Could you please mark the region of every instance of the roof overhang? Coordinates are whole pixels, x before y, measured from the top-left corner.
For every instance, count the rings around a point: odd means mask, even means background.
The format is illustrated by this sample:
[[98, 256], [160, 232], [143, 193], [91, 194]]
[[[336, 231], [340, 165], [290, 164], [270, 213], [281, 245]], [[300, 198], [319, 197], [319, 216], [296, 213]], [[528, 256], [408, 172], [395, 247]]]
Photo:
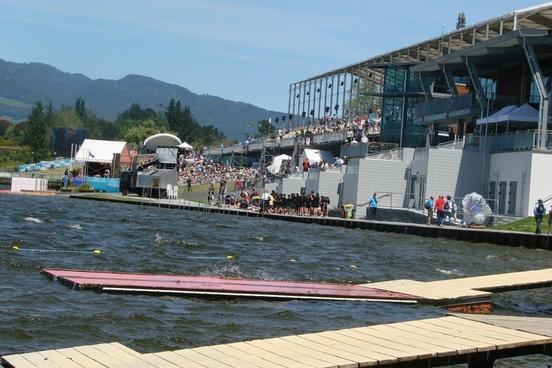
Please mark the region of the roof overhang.
[[462, 49], [426, 62], [423, 62], [413, 66], [409, 69], [413, 72], [432, 72], [439, 71], [443, 65], [463, 64], [466, 57], [483, 59], [487, 56], [501, 54], [508, 54], [515, 48], [523, 45], [524, 40], [530, 40], [541, 39], [552, 44], [552, 37], [549, 36], [549, 31], [545, 30], [526, 29], [514, 30], [496, 38], [488, 40], [470, 47]]
[[357, 63], [352, 64], [319, 74], [293, 84], [309, 82], [339, 74], [348, 73], [381, 84], [383, 80], [383, 72], [385, 68], [396, 66], [411, 66], [439, 58], [493, 39], [518, 30], [552, 30], [552, 1], [532, 7], [516, 10], [501, 16], [493, 18], [411, 45], [386, 53], [378, 55]]

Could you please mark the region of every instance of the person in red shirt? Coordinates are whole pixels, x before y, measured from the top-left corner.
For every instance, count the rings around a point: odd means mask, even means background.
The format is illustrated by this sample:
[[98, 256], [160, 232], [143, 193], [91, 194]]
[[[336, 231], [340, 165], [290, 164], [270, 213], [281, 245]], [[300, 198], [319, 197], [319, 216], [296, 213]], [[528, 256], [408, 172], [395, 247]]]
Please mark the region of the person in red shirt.
[[439, 226], [443, 226], [444, 221], [445, 217], [444, 207], [446, 202], [443, 195], [439, 195], [437, 200], [435, 202], [435, 206], [434, 210], [437, 214], [437, 223]]
[[306, 158], [305, 158], [302, 165], [303, 165], [303, 171], [306, 172], [309, 170], [309, 164], [310, 164], [308, 159]]

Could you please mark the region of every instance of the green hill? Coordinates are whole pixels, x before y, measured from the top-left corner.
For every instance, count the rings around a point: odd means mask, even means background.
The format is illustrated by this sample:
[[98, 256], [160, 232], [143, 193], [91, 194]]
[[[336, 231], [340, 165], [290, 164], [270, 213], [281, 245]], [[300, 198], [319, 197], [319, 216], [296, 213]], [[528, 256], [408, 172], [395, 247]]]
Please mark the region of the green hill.
[[49, 65], [40, 63], [14, 63], [0, 59], [0, 116], [9, 116], [15, 119], [25, 118], [30, 111], [31, 104], [40, 101], [46, 104], [51, 100], [55, 108], [65, 105], [73, 105], [77, 97], [85, 98], [87, 108], [99, 117], [109, 120], [115, 120], [118, 114], [126, 109], [135, 101], [143, 107], [150, 107], [157, 110], [166, 105], [171, 98], [179, 99], [182, 104], [190, 107], [196, 119], [203, 125], [213, 125], [223, 132], [227, 137], [239, 138], [246, 132], [254, 132], [249, 123], [272, 117], [282, 116], [283, 113], [266, 110], [247, 103], [233, 101], [210, 95], [198, 95], [181, 86], [160, 81], [149, 77], [137, 75], [128, 75], [118, 80], [97, 79], [93, 80], [81, 74], [74, 74], [63, 72]]

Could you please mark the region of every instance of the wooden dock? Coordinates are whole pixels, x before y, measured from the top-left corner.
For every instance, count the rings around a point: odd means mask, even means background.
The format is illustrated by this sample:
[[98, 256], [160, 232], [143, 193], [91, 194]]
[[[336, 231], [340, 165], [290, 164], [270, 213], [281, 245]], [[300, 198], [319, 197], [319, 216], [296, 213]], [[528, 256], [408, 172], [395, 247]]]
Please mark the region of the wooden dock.
[[[468, 363], [469, 368], [483, 368], [492, 367], [495, 360], [510, 357], [532, 354], [552, 354], [552, 318], [540, 318], [534, 324], [531, 317], [506, 317], [492, 318], [480, 316], [478, 321], [469, 316], [457, 315], [413, 321], [272, 338], [154, 353], [142, 354], [117, 343], [101, 344], [18, 354], [4, 355], [1, 360], [5, 367], [10, 368], [208, 368], [343, 368], [370, 367], [434, 367]], [[537, 325], [541, 326], [537, 333], [531, 330]]]
[[521, 246], [534, 249], [552, 250], [552, 236], [545, 234], [536, 235], [531, 233], [486, 229], [463, 228], [454, 226], [441, 227], [433, 225], [383, 221], [373, 221], [361, 219], [347, 219], [332, 217], [297, 216], [293, 215], [261, 213], [233, 208], [208, 206], [192, 202], [180, 200], [154, 199], [135, 197], [125, 197], [115, 194], [93, 193], [76, 193], [70, 195], [71, 198], [110, 202], [123, 203], [127, 204], [213, 213], [253, 217], [260, 217], [268, 219], [295, 222], [360, 229], [420, 236], [425, 237], [437, 237], [456, 240], [518, 247]]
[[165, 275], [88, 271], [57, 269], [43, 269], [42, 272], [51, 278], [59, 281], [71, 287], [76, 287], [82, 290], [93, 290], [112, 293], [135, 293], [165, 295], [177, 295], [197, 297], [230, 298], [241, 297], [271, 299], [342, 300], [347, 301], [373, 301], [411, 303], [416, 303], [415, 297], [404, 293], [384, 290], [364, 286], [345, 284], [258, 280], [233, 279], [216, 277], [200, 276]]
[[199, 297], [233, 298], [238, 297], [259, 298], [271, 300], [284, 299], [335, 300], [349, 301], [354, 300], [376, 302], [418, 303], [445, 306], [452, 312], [490, 313], [492, 309], [491, 298], [494, 292], [546, 287], [552, 286], [552, 268], [537, 270], [425, 282], [412, 280], [396, 280], [357, 285], [303, 282], [230, 279], [216, 277], [142, 274], [55, 269], [43, 269], [44, 274], [69, 286], [85, 290], [93, 290], [110, 293], [136, 293], [162, 295], [177, 295]]

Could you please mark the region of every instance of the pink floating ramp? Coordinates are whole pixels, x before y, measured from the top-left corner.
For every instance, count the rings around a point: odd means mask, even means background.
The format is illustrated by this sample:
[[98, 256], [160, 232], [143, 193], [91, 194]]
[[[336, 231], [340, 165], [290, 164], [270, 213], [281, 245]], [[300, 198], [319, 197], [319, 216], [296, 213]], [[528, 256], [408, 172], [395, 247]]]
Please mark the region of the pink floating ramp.
[[290, 299], [347, 300], [378, 301], [408, 303], [415, 303], [418, 298], [412, 295], [355, 285], [320, 283], [232, 279], [201, 276], [160, 275], [148, 274], [122, 273], [55, 269], [42, 269], [43, 273], [69, 286], [85, 290], [94, 290], [102, 292], [123, 293], [137, 293], [167, 295], [181, 295], [197, 297], [243, 297], [269, 299]]

